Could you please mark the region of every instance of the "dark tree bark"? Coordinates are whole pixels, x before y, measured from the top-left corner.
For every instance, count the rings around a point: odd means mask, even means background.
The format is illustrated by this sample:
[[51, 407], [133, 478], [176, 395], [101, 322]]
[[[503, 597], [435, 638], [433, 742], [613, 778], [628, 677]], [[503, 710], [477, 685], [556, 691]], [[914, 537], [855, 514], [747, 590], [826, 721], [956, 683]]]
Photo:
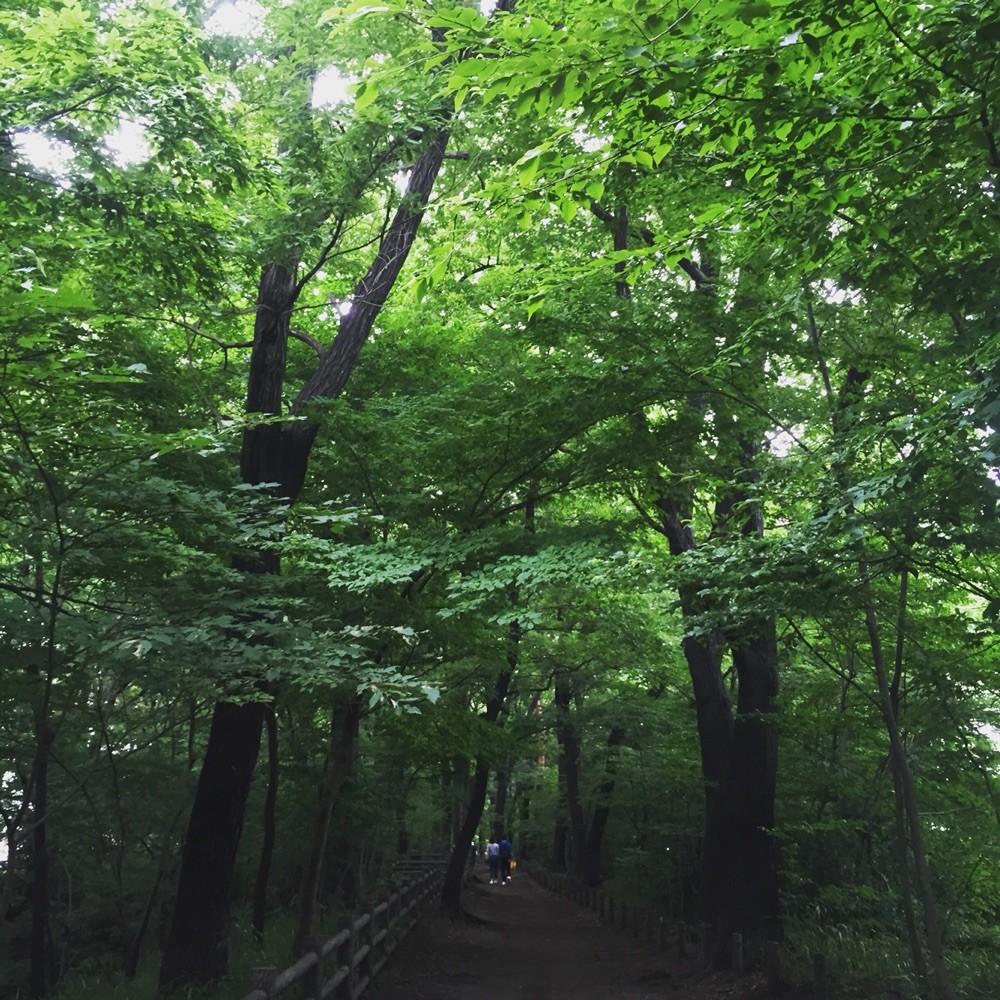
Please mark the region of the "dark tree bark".
[[[208, 984], [226, 974], [228, 962], [229, 899], [237, 849], [243, 826], [246, 805], [260, 744], [265, 711], [262, 702], [239, 703], [218, 702], [215, 709], [184, 844], [176, 898], [160, 972], [160, 989], [168, 989], [185, 982]], [[268, 418], [280, 415], [291, 308], [297, 295], [293, 270], [273, 263], [264, 269], [259, 283], [254, 342], [249, 371], [246, 412]], [[251, 425], [244, 431], [240, 462], [243, 480], [249, 484], [281, 483], [282, 450], [280, 425], [276, 422]], [[233, 565], [247, 573], [277, 573], [281, 569], [276, 553], [263, 549], [254, 557], [237, 557]]]
[[[409, 254], [435, 181], [442, 165], [449, 134], [444, 128], [431, 134], [426, 150], [412, 169], [403, 201], [383, 239], [376, 257], [365, 275], [354, 288], [350, 310], [341, 321], [337, 335], [331, 346], [323, 355], [315, 372], [300, 393], [294, 407], [296, 413], [304, 412], [313, 399], [334, 399], [339, 397], [356, 365], [362, 348]], [[309, 422], [282, 425], [281, 434], [286, 461], [281, 478], [290, 497], [297, 496], [304, 483], [310, 451], [318, 430], [318, 423]]]
[[[208, 984], [224, 975], [227, 968], [228, 909], [233, 867], [253, 771], [259, 749], [263, 714], [260, 704], [218, 704], [216, 708], [185, 842], [173, 919], [161, 966], [160, 985], [164, 990], [186, 982]], [[435, 133], [414, 168], [401, 206], [384, 236], [375, 260], [356, 288], [352, 308], [314, 375], [299, 395], [298, 409], [315, 397], [336, 398], [343, 390], [374, 323], [408, 255], [441, 164], [448, 135], [443, 129]], [[291, 311], [301, 289], [293, 263], [267, 265], [261, 275], [248, 387], [246, 412], [274, 418], [280, 416]], [[244, 433], [240, 466], [245, 483], [277, 483], [274, 493], [294, 501], [301, 491], [318, 425], [272, 421], [249, 427]], [[256, 573], [278, 573], [280, 568], [277, 555], [264, 549], [254, 558], [236, 560], [237, 568]], [[212, 799], [210, 791], [225, 786], [225, 800]], [[214, 877], [203, 881], [202, 873], [211, 867]], [[232, 773], [216, 771], [239, 762]]]
[[356, 695], [338, 704], [331, 716], [330, 751], [319, 793], [319, 801], [313, 824], [308, 855], [304, 866], [299, 893], [299, 919], [293, 942], [293, 954], [300, 955], [306, 950], [309, 939], [313, 936], [315, 915], [318, 903], [331, 818], [334, 805], [340, 792], [353, 773], [357, 752], [357, 740], [362, 710], [361, 697]]
[[495, 772], [495, 797], [493, 803], [493, 821], [492, 825], [494, 833], [498, 835], [507, 835], [509, 840], [509, 830], [506, 816], [510, 774], [506, 767]]
[[49, 918], [50, 908], [49, 885], [49, 850], [47, 837], [48, 775], [50, 756], [54, 735], [47, 722], [43, 721], [36, 726], [36, 757], [33, 769], [34, 782], [33, 805], [31, 909], [29, 991], [31, 998], [40, 998], [45, 996], [51, 983], [51, 955]]
[[582, 868], [587, 836], [586, 821], [580, 795], [579, 780], [580, 741], [571, 717], [572, 688], [570, 679], [566, 673], [561, 671], [556, 680], [554, 698], [556, 713], [556, 735], [560, 750], [559, 758], [567, 815], [569, 821], [568, 864], [569, 870], [579, 876]]
[[[776, 846], [773, 837], [778, 755], [778, 737], [774, 714], [778, 685], [778, 659], [774, 618], [762, 617], [729, 637], [733, 664], [738, 679], [738, 694], [727, 789], [734, 845], [731, 905], [722, 932], [726, 943], [736, 931], [749, 937], [778, 926], [778, 884]], [[752, 502], [747, 485], [758, 478], [752, 464], [761, 446], [743, 436], [736, 441], [737, 461], [736, 483], [718, 507], [724, 514], [723, 530], [742, 517], [739, 531], [745, 537], [763, 538], [764, 531], [763, 515], [758, 503]]]
[[236, 851], [243, 824], [247, 793], [258, 753], [265, 707], [259, 701], [240, 705], [221, 701], [215, 705], [210, 734], [187, 831], [176, 900], [160, 973], [161, 987], [167, 988], [182, 981], [209, 983], [225, 974], [228, 955], [229, 901]]
[[776, 641], [773, 619], [762, 622], [760, 633], [749, 638], [731, 651], [738, 678], [738, 694], [728, 789], [734, 849], [733, 858], [732, 910], [725, 930], [726, 940], [736, 931], [751, 936], [768, 927], [778, 914], [777, 864], [773, 836], [777, 767], [777, 731], [773, 715], [778, 683]]
[[[727, 908], [733, 862], [732, 829], [726, 792], [734, 731], [731, 702], [721, 670], [722, 640], [721, 635], [710, 635], [705, 641], [686, 635], [681, 644], [692, 682], [703, 777], [705, 785], [705, 822], [698, 896], [699, 921], [713, 927], [719, 926]], [[663, 531], [673, 556], [678, 557], [695, 547], [695, 541], [684, 511], [675, 500], [665, 497], [657, 501]], [[699, 611], [694, 588], [682, 587], [679, 593], [682, 613], [686, 619], [692, 617]]]
[[[470, 845], [481, 821], [487, 792], [490, 767], [484, 756], [477, 758], [466, 815], [447, 865], [442, 891], [441, 902], [443, 910], [456, 920], [462, 915], [461, 892], [463, 875], [467, 862]], [[513, 665], [497, 675], [492, 696], [488, 702], [483, 717], [487, 723], [497, 723], [506, 700], [513, 675]]]
[[579, 873], [581, 880], [587, 886], [596, 887], [601, 883], [601, 851], [605, 829], [610, 815], [611, 798], [615, 784], [616, 765], [613, 751], [624, 742], [625, 731], [622, 727], [614, 726], [610, 731], [606, 743], [609, 753], [605, 768], [605, 775], [597, 790], [594, 808], [584, 844]]
[[866, 629], [868, 634], [879, 695], [879, 702], [888, 738], [893, 782], [903, 810], [916, 878], [916, 887], [922, 905], [930, 976], [938, 1000], [954, 1000], [955, 996], [947, 966], [943, 941], [943, 926], [936, 900], [931, 872], [924, 845], [921, 815], [914, 777], [907, 756], [893, 701], [891, 682], [882, 648], [880, 627], [867, 566], [862, 562], [859, 566], [859, 576], [863, 591]]
[[276, 808], [279, 767], [278, 737], [276, 715], [273, 704], [266, 704], [264, 718], [268, 739], [268, 782], [263, 814], [263, 834], [260, 858], [253, 891], [252, 914], [252, 926], [255, 937], [259, 942], [263, 942], [266, 906], [267, 890], [276, 834]]

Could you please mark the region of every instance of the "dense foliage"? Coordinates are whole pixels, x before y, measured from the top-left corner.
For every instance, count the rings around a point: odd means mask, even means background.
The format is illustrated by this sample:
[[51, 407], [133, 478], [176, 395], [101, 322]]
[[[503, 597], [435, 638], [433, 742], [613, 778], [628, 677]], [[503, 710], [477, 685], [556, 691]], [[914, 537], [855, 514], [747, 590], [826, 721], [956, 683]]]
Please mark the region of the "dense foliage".
[[779, 935], [793, 964], [823, 950], [845, 992], [900, 975], [914, 998], [990, 997], [1000, 936], [998, 733], [1000, 258], [996, 255], [1000, 16], [987, 0], [817, 3], [813, 0], [466, 4], [449, 0], [100, 3], [56, 0], [0, 10], [0, 650], [0, 846], [0, 981], [11, 996], [147, 995], [195, 982], [237, 996], [242, 966], [289, 954], [384, 886], [400, 854], [454, 848], [443, 903], [457, 912], [469, 841], [509, 830], [520, 853], [718, 934]]

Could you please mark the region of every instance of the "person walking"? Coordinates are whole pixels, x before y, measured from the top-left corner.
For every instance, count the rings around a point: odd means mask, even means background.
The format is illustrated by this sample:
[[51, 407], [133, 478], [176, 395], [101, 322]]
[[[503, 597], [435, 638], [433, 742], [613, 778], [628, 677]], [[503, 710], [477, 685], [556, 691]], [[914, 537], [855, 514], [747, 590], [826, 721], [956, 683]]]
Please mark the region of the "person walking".
[[488, 843], [486, 851], [487, 861], [489, 869], [490, 880], [490, 884], [496, 884], [500, 876], [500, 869], [499, 846], [497, 841], [494, 839]]
[[510, 864], [512, 856], [512, 844], [505, 836], [498, 843], [499, 868], [500, 882], [502, 884], [511, 881], [511, 873]]

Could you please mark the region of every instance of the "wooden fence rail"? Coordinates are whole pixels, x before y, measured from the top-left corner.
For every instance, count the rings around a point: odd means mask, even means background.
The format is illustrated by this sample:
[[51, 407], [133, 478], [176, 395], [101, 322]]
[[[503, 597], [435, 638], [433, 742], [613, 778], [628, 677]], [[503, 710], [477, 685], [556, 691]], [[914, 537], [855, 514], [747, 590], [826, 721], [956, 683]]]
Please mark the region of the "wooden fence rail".
[[[299, 1000], [357, 1000], [382, 968], [392, 953], [418, 919], [417, 909], [436, 891], [441, 879], [441, 869], [429, 870], [424, 873], [353, 921], [328, 940], [316, 940], [310, 950], [291, 966], [279, 973], [275, 967], [259, 967], [251, 971], [251, 990], [242, 1000], [271, 1000], [295, 984], [300, 983]], [[327, 967], [330, 956], [334, 956], [335, 966], [327, 979]]]
[[[673, 939], [678, 958], [687, 958], [690, 941], [691, 929], [682, 921], [672, 921], [648, 909], [643, 910], [602, 890], [587, 887], [570, 875], [533, 867], [528, 872], [537, 882], [548, 890], [562, 894], [582, 906], [593, 910], [601, 921], [624, 930], [631, 929], [636, 936], [644, 934], [648, 944], [665, 951]], [[769, 993], [774, 996], [780, 993], [785, 985], [782, 975], [780, 947], [777, 942], [767, 941], [762, 966]], [[828, 995], [828, 975], [825, 955], [813, 954], [813, 994], [820, 999]], [[730, 948], [731, 967], [735, 975], [742, 976], [746, 971], [743, 936], [734, 933]], [[886, 982], [885, 993], [886, 1000], [901, 1000], [905, 996], [901, 978], [891, 978]], [[701, 928], [703, 960], [710, 961], [708, 928]]]

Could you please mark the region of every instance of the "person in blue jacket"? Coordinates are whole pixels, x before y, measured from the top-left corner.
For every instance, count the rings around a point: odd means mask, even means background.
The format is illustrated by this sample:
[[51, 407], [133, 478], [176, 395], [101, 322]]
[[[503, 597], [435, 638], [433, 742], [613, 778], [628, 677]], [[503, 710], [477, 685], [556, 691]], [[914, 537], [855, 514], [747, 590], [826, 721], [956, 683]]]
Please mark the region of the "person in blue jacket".
[[512, 844], [506, 836], [502, 836], [499, 842], [498, 847], [500, 875], [500, 883], [503, 884], [511, 880], [510, 868], [510, 864], [512, 856]]

